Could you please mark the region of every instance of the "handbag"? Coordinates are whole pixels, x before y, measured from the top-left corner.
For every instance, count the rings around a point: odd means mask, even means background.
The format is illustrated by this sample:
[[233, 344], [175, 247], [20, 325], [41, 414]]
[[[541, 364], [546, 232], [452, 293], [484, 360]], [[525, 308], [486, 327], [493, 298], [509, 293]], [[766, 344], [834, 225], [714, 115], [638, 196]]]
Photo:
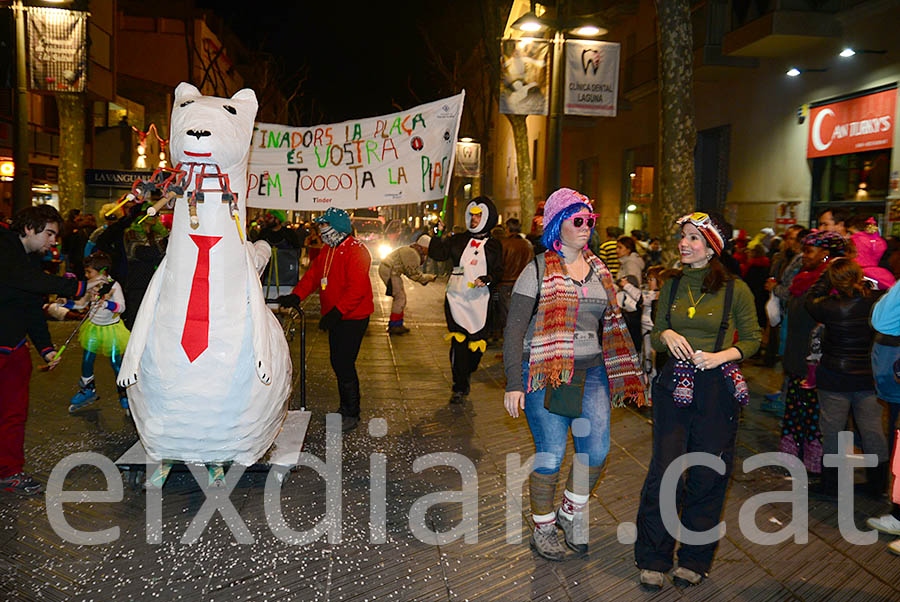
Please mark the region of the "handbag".
[[570, 418], [576, 418], [582, 415], [582, 403], [586, 378], [586, 370], [575, 369], [570, 383], [562, 383], [557, 387], [553, 387], [548, 383], [545, 388], [544, 407], [551, 413]]
[[773, 292], [770, 292], [769, 298], [765, 305], [766, 314], [767, 314], [770, 326], [773, 327], [779, 325], [782, 319], [781, 310], [781, 304], [779, 299], [775, 296]]

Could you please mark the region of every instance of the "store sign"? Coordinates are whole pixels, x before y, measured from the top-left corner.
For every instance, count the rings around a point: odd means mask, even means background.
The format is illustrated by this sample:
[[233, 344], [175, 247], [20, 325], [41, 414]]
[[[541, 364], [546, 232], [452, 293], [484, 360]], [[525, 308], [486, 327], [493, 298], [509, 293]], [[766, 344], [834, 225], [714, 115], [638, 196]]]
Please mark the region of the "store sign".
[[153, 172], [147, 171], [129, 171], [113, 170], [85, 169], [85, 184], [88, 186], [98, 186], [114, 188], [124, 188], [131, 189], [136, 179], [146, 179], [150, 177]]
[[892, 147], [896, 105], [896, 88], [837, 102], [821, 105], [811, 109], [810, 113], [807, 157], [811, 158], [878, 150]]

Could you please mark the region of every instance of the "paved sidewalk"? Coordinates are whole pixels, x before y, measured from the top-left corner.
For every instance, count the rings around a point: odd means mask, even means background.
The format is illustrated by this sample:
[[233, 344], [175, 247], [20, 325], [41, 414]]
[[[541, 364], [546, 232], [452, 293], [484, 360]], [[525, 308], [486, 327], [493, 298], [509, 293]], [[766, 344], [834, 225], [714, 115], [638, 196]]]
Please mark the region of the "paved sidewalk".
[[[738, 459], [723, 518], [728, 526], [709, 579], [698, 587], [680, 591], [669, 582], [661, 592], [649, 595], [638, 588], [631, 546], [617, 542], [617, 526], [635, 519], [639, 494], [650, 455], [649, 415], [630, 409], [613, 410], [611, 451], [606, 472], [590, 503], [591, 553], [554, 564], [538, 558], [527, 546], [527, 486], [523, 494], [521, 543], [506, 543], [506, 500], [507, 454], [516, 453], [525, 461], [534, 451], [524, 417], [509, 419], [502, 407], [503, 373], [498, 347], [490, 347], [474, 380], [470, 403], [463, 408], [449, 406], [450, 374], [442, 306], [443, 282], [424, 287], [409, 282], [408, 335], [391, 338], [385, 333], [390, 304], [376, 276], [376, 308], [357, 364], [362, 378], [363, 423], [343, 440], [341, 542], [329, 543], [324, 535], [307, 545], [290, 545], [275, 538], [267, 525], [263, 493], [265, 473], [246, 473], [230, 496], [255, 543], [240, 546], [218, 513], [195, 544], [178, 542], [206, 499], [189, 473], [173, 473], [162, 494], [163, 543], [146, 544], [145, 494], [126, 488], [121, 502], [65, 504], [65, 515], [74, 528], [93, 531], [118, 526], [120, 537], [109, 545], [77, 546], [64, 542], [50, 527], [43, 498], [20, 498], [0, 493], [0, 598], [15, 600], [412, 600], [678, 600], [900, 600], [900, 560], [886, 552], [887, 536], [868, 546], [851, 546], [838, 533], [836, 506], [811, 500], [808, 544], [755, 545], [743, 536], [737, 520], [740, 507], [750, 496], [790, 486], [783, 472], [771, 467], [744, 474], [740, 463], [751, 454], [777, 449], [777, 419], [758, 412], [761, 396], [778, 386], [780, 377], [769, 369], [747, 368], [753, 397], [739, 432]], [[34, 374], [26, 446], [27, 468], [45, 481], [55, 464], [72, 452], [93, 451], [114, 459], [137, 440], [133, 425], [118, 409], [110, 367], [96, 362], [101, 400], [75, 418], [66, 412], [79, 372], [80, 350], [74, 347], [57, 372]], [[433, 452], [454, 452], [467, 457], [477, 472], [477, 542], [421, 542], [410, 531], [409, 511], [423, 495], [461, 489], [460, 472], [446, 466], [413, 471], [416, 459]], [[309, 407], [314, 412], [304, 451], [325, 458], [325, 414], [337, 408], [337, 391], [328, 362], [327, 340], [316, 328], [319, 301], [313, 297], [305, 306], [312, 317], [308, 325]], [[300, 468], [282, 489], [281, 507], [288, 525], [299, 532], [316, 526], [325, 510], [325, 484], [310, 468]], [[387, 544], [370, 543], [370, 464], [375, 453], [387, 456]], [[459, 502], [435, 504], [425, 515], [427, 525], [437, 533], [455, 528], [463, 515]], [[783, 503], [762, 506], [755, 521], [761, 530], [774, 531], [791, 522], [789, 505]], [[70, 472], [67, 489], [106, 489], [100, 470], [82, 467]], [[857, 526], [887, 506], [859, 499], [854, 510]], [[387, 420], [386, 436], [370, 436], [367, 426], [373, 417]], [[75, 324], [52, 324], [54, 339], [60, 342]]]

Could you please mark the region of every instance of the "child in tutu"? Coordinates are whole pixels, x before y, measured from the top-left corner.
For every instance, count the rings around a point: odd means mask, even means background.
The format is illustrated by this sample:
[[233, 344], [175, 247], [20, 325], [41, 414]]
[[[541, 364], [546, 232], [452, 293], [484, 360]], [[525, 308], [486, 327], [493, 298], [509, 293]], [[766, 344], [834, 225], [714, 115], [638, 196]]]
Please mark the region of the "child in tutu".
[[[79, 340], [84, 352], [79, 390], [70, 401], [69, 413], [76, 412], [91, 404], [99, 398], [94, 381], [94, 362], [98, 353], [109, 357], [115, 374], [118, 374], [129, 337], [129, 332], [120, 319], [120, 315], [125, 309], [124, 295], [121, 286], [106, 275], [112, 262], [105, 253], [96, 252], [85, 259], [85, 274], [88, 279], [88, 292], [81, 298], [76, 301], [69, 301], [64, 306], [70, 309], [82, 309], [88, 313], [88, 318], [79, 331]], [[130, 415], [126, 390], [118, 388], [119, 402], [125, 413]], [[112, 283], [108, 293], [98, 296], [102, 285]]]

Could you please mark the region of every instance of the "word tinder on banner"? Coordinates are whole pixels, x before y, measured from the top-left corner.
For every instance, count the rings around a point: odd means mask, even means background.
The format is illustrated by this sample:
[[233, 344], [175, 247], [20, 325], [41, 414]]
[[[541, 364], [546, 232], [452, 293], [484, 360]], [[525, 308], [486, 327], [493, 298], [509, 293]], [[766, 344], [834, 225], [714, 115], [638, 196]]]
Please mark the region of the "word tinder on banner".
[[465, 94], [463, 90], [460, 94], [393, 114], [312, 127], [298, 127], [261, 123], [255, 125], [248, 169], [247, 206], [276, 209], [322, 211], [332, 206], [347, 209], [432, 201], [444, 198], [452, 174], [456, 142]]

